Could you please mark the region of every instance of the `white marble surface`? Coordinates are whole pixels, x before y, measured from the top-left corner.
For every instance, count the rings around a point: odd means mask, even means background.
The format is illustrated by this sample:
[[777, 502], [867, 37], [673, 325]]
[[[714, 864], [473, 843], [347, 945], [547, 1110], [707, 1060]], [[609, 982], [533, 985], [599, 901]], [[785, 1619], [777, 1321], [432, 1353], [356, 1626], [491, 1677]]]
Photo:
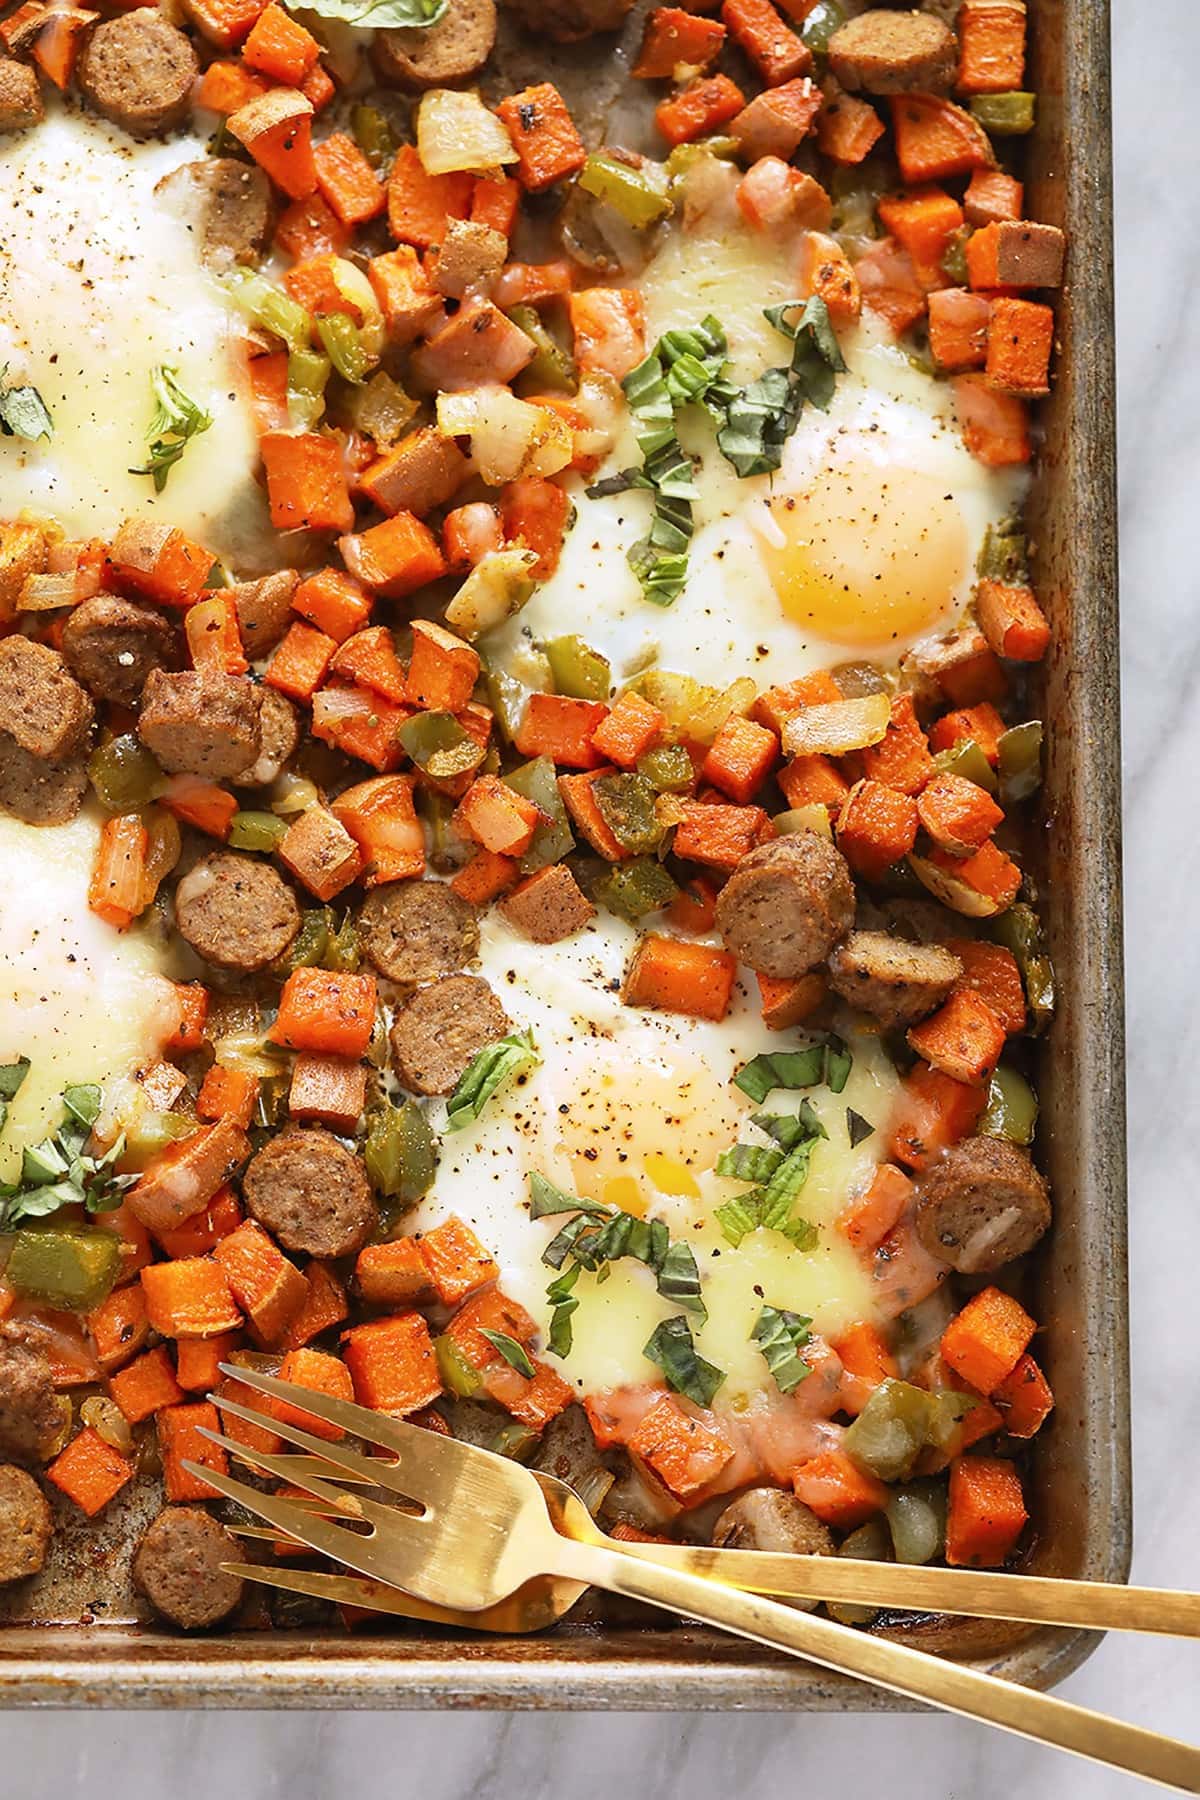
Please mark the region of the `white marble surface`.
[[[1182, 173], [1195, 156], [1195, 57], [1200, 48], [1200, 7], [1190, 0], [1113, 0], [1116, 104], [1122, 571], [1124, 627], [1134, 1441], [1137, 1519], [1134, 1575], [1143, 1581], [1200, 1585], [1195, 1493], [1200, 1476], [1200, 1396], [1195, 1330], [1197, 1080], [1189, 1058], [1199, 1055], [1197, 909], [1200, 862], [1195, 770], [1200, 764], [1200, 543], [1200, 315], [1195, 296], [1195, 181]], [[422, 1800], [636, 1794], [649, 1800], [714, 1800], [727, 1794], [888, 1793], [892, 1800], [997, 1800], [1019, 1791], [1025, 1800], [1124, 1800], [1142, 1786], [942, 1717], [579, 1716], [554, 1718], [451, 1715], [142, 1715], [90, 1713], [0, 1717], [0, 1762], [7, 1790], [25, 1800], [74, 1800], [118, 1791], [124, 1800], [187, 1800], [235, 1794], [258, 1800], [324, 1800], [333, 1793], [420, 1794]], [[1062, 1690], [1079, 1701], [1200, 1740], [1200, 1646], [1111, 1638]]]

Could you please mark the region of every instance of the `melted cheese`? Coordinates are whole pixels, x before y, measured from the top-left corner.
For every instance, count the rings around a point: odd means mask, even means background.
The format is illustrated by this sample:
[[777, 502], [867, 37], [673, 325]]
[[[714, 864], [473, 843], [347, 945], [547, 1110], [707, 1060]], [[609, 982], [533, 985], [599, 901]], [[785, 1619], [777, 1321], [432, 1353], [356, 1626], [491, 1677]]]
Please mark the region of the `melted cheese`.
[[14, 1102], [0, 1144], [0, 1179], [11, 1179], [18, 1172], [22, 1147], [38, 1140], [60, 1117], [58, 1098], [65, 1086], [78, 1082], [122, 1080], [157, 1055], [173, 1024], [172, 990], [158, 970], [161, 955], [148, 936], [135, 930], [121, 936], [87, 909], [87, 884], [99, 835], [98, 824], [85, 813], [68, 826], [38, 829], [0, 815], [0, 867], [4, 875], [0, 898], [0, 1062], [27, 1056], [32, 1065]]

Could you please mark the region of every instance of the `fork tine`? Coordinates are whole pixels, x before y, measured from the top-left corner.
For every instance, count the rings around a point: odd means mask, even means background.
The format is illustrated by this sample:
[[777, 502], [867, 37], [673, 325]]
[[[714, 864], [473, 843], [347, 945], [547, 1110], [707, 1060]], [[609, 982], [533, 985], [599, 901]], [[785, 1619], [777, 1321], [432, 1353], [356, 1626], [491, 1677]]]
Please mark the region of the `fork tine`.
[[[321, 1469], [314, 1466], [316, 1460], [311, 1456], [298, 1454], [294, 1456], [287, 1453], [281, 1453], [278, 1458], [279, 1463], [286, 1466], [289, 1472], [285, 1477], [289, 1482], [294, 1480], [298, 1482], [299, 1475], [306, 1469], [315, 1474], [321, 1474]], [[337, 1477], [347, 1485], [357, 1485], [359, 1478], [343, 1470]], [[377, 1485], [372, 1474], [370, 1485]]]
[[[306, 1511], [292, 1501], [266, 1494], [213, 1468], [185, 1459], [181, 1466], [216, 1491], [279, 1528], [287, 1536], [367, 1576], [399, 1585], [399, 1567], [405, 1559], [392, 1543], [382, 1550], [377, 1535], [362, 1536]], [[417, 1567], [425, 1552], [419, 1542], [412, 1544], [408, 1560]], [[396, 1525], [413, 1523], [403, 1514], [395, 1513]], [[378, 1508], [380, 1514], [385, 1516], [387, 1509]]]
[[471, 1616], [416, 1599], [384, 1583], [362, 1577], [305, 1570], [285, 1570], [271, 1564], [227, 1563], [221, 1566], [227, 1572], [281, 1591], [292, 1592], [390, 1615], [481, 1631], [514, 1628], [508, 1624], [502, 1627], [487, 1624], [483, 1613], [477, 1620]]
[[[212, 1431], [206, 1427], [198, 1427], [199, 1433], [239, 1461], [278, 1479], [285, 1479], [278, 1466], [280, 1459], [274, 1454], [257, 1449], [243, 1442]], [[296, 1472], [295, 1481], [343, 1516], [362, 1518], [361, 1502], [357, 1496], [342, 1494], [339, 1489], [330, 1485], [329, 1476], [310, 1470]]]
[[[318, 1456], [324, 1463], [348, 1474], [356, 1482], [383, 1487], [406, 1498], [419, 1501], [421, 1497], [416, 1483], [406, 1482], [398, 1473], [396, 1464], [381, 1460], [377, 1462], [363, 1457], [356, 1452], [319, 1438], [288, 1422], [261, 1413], [225, 1398], [222, 1409], [247, 1423], [271, 1430], [277, 1435], [309, 1452], [311, 1457]], [[273, 1456], [261, 1465], [278, 1474], [277, 1464], [284, 1459]], [[311, 1485], [304, 1473], [296, 1476], [302, 1486]]]

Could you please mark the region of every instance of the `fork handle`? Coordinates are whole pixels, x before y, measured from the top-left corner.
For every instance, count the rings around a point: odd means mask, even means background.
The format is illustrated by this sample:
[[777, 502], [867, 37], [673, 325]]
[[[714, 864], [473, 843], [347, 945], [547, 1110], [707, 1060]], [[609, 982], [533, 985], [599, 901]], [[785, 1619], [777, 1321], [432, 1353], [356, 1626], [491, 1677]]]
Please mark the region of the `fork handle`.
[[1200, 1751], [1181, 1742], [984, 1673], [685, 1572], [641, 1561], [623, 1553], [559, 1538], [554, 1572], [685, 1615], [913, 1699], [965, 1716], [1189, 1794], [1200, 1794]]

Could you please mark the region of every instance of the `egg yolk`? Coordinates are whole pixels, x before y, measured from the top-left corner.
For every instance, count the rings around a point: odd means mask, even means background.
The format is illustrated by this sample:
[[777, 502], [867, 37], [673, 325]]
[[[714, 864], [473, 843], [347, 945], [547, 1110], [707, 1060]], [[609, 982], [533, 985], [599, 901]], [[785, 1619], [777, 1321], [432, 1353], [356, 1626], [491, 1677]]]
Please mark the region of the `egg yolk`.
[[950, 610], [967, 567], [966, 533], [959, 508], [934, 476], [844, 453], [843, 439], [836, 462], [820, 467], [805, 486], [774, 495], [766, 504], [769, 516], [760, 535], [762, 556], [783, 612], [797, 624], [832, 642], [857, 647], [882, 645], [929, 631]]
[[645, 1060], [633, 1070], [621, 1064], [615, 1046], [610, 1057], [601, 1053], [584, 1081], [555, 1111], [552, 1134], [569, 1158], [576, 1191], [584, 1197], [599, 1200], [640, 1216], [657, 1195], [699, 1196], [696, 1176], [712, 1168], [721, 1152], [735, 1139], [742, 1111], [736, 1098], [724, 1093], [706, 1069], [691, 1065], [670, 1069]]

